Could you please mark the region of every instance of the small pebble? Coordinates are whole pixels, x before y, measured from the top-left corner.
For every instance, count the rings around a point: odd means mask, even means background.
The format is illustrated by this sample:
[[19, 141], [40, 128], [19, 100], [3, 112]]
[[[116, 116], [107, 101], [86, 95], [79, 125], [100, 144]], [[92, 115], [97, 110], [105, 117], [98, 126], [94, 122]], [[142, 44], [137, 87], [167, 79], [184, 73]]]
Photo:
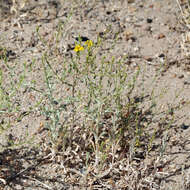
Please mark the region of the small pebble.
[[118, 20], [114, 17], [112, 17], [111, 20], [112, 22], [116, 22]]
[[181, 129], [185, 130], [189, 128], [189, 125], [187, 125], [183, 123], [181, 126]]
[[149, 24], [153, 22], [153, 19], [149, 18], [147, 18], [147, 23], [149, 23]]
[[162, 58], [164, 58], [166, 56], [162, 53], [157, 57]]
[[157, 39], [161, 39], [165, 38], [165, 35], [162, 33], [160, 33], [157, 38]]
[[137, 38], [133, 36], [131, 36], [130, 40], [131, 38], [132, 42], [136, 42], [137, 40]]
[[144, 56], [144, 59], [149, 62], [152, 62], [153, 60], [153, 58], [148, 56]]
[[145, 31], [152, 32], [152, 27], [150, 26], [146, 26], [144, 29]]
[[189, 76], [186, 80], [185, 78], [184, 84], [186, 85], [190, 85], [190, 78]]
[[111, 11], [106, 11], [106, 14], [109, 15], [111, 14]]
[[177, 77], [180, 79], [184, 78], [184, 75], [182, 74]]
[[80, 41], [84, 42], [82, 41], [88, 41], [89, 39], [90, 38], [83, 36], [78, 37], [74, 38], [78, 41], [82, 40]]
[[134, 0], [128, 0], [128, 3], [134, 3], [136, 1]]

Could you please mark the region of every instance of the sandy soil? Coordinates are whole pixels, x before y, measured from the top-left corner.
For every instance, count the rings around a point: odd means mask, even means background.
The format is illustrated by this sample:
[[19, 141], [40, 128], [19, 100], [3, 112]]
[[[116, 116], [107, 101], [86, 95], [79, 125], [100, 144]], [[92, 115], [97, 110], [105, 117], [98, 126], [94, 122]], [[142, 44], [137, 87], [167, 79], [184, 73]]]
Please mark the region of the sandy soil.
[[[190, 163], [189, 158], [190, 146], [189, 142], [190, 108], [182, 105], [189, 102], [190, 84], [190, 72], [189, 62], [187, 51], [184, 47], [188, 46], [186, 35], [188, 30], [181, 22], [181, 12], [176, 0], [158, 0], [154, 1], [136, 0], [120, 0], [116, 1], [112, 0], [95, 0], [83, 2], [57, 1], [33, 0], [29, 2], [15, 14], [10, 14], [11, 2], [0, 0], [0, 13], [1, 17], [0, 28], [0, 47], [7, 48], [8, 65], [11, 67], [16, 67], [15, 80], [23, 70], [23, 63], [30, 65], [35, 61], [32, 71], [26, 75], [27, 80], [25, 85], [14, 98], [14, 106], [18, 104], [22, 109], [18, 112], [10, 114], [4, 110], [0, 116], [0, 123], [10, 121], [10, 128], [5, 132], [1, 133], [1, 137], [0, 142], [3, 148], [0, 154], [0, 178], [5, 179], [8, 185], [3, 185], [2, 179], [2, 189], [49, 189], [81, 189], [75, 184], [65, 184], [66, 177], [58, 167], [58, 163], [54, 162], [46, 161], [45, 157], [48, 153], [42, 153], [36, 148], [5, 149], [10, 145], [10, 141], [19, 142], [32, 136], [35, 135], [35, 140], [28, 143], [41, 142], [45, 133], [41, 128], [45, 119], [37, 110], [28, 111], [30, 107], [34, 106], [39, 97], [39, 93], [28, 90], [27, 86], [31, 80], [36, 80], [36, 86], [43, 91], [43, 77], [40, 63], [42, 52], [47, 50], [52, 59], [65, 57], [69, 59], [72, 55], [72, 48], [75, 42], [75, 36], [84, 36], [96, 42], [98, 35], [103, 36], [105, 41], [98, 56], [106, 55], [108, 59], [114, 56], [118, 59], [126, 54], [127, 58], [125, 63], [129, 65], [132, 74], [139, 65], [144, 71], [147, 91], [151, 90], [150, 83], [161, 65], [163, 68], [162, 73], [155, 83], [156, 88], [155, 92], [159, 94], [164, 89], [168, 89], [162, 98], [157, 100], [161, 110], [172, 104], [180, 105], [180, 109], [176, 110], [175, 123], [165, 136], [157, 140], [158, 145], [162, 145], [163, 138], [168, 138], [166, 149], [162, 157], [162, 161], [167, 164], [162, 168], [160, 173], [163, 177], [159, 178], [162, 182], [162, 186], [152, 187], [152, 189], [190, 189], [190, 182], [189, 184], [190, 173], [189, 169]], [[60, 22], [64, 24], [64, 32], [61, 40], [57, 45], [58, 53], [51, 56], [50, 52], [55, 50], [55, 46], [52, 35], [57, 29]], [[4, 86], [10, 85], [9, 77], [11, 73], [6, 67], [2, 58], [3, 54], [1, 49], [0, 54], [0, 68], [2, 69], [4, 77]], [[35, 33], [38, 27], [40, 33], [45, 39], [49, 40], [49, 44], [45, 47], [39, 40]], [[141, 162], [148, 165], [157, 161], [152, 158], [159, 152], [154, 152]], [[20, 175], [18, 173], [28, 167], [30, 167]], [[180, 92], [180, 96], [176, 99], [176, 92]], [[112, 48], [113, 41], [117, 39], [115, 46]], [[14, 173], [9, 172], [11, 167], [14, 168]], [[183, 8], [185, 5], [185, 1], [180, 2]], [[101, 187], [98, 189], [110, 189]], [[39, 183], [43, 180], [43, 184]], [[59, 71], [59, 64], [57, 68]]]

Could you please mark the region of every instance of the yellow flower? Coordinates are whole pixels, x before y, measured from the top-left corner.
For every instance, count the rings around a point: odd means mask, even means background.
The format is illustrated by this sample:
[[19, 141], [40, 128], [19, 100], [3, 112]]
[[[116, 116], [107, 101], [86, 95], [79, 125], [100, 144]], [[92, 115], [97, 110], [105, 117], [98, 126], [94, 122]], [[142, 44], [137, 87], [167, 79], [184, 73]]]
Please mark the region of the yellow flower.
[[84, 49], [84, 47], [78, 44], [77, 44], [74, 49], [75, 52], [83, 51]]
[[89, 46], [87, 47], [90, 48], [93, 44], [92, 40], [87, 40], [85, 43], [85, 45]]

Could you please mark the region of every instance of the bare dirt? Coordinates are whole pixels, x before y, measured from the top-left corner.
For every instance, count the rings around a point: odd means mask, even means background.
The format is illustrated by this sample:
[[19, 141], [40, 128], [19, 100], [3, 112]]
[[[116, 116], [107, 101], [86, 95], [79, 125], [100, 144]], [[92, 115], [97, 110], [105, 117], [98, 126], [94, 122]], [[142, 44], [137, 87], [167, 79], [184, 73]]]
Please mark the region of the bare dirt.
[[[2, 133], [0, 141], [2, 146], [0, 156], [0, 174], [2, 189], [13, 189], [17, 190], [22, 189], [81, 189], [78, 184], [66, 183], [68, 177], [64, 173], [64, 167], [60, 170], [59, 160], [52, 161], [46, 158], [48, 154], [48, 147], [43, 147], [43, 136], [47, 133], [42, 130], [43, 123], [45, 119], [37, 110], [29, 111], [30, 107], [34, 106], [39, 97], [37, 92], [32, 92], [27, 89], [27, 83], [35, 78], [38, 89], [43, 89], [43, 76], [40, 64], [42, 52], [49, 48], [55, 49], [55, 44], [53, 44], [53, 35], [58, 28], [60, 22], [64, 24], [64, 33], [61, 41], [57, 45], [57, 56], [52, 54], [52, 59], [65, 57], [69, 59], [72, 55], [72, 48], [75, 42], [75, 37], [80, 36], [88, 37], [96, 43], [98, 35], [103, 37], [105, 42], [98, 57], [105, 55], [108, 59], [114, 56], [118, 59], [123, 56], [127, 56], [126, 63], [131, 68], [130, 72], [133, 73], [138, 65], [144, 69], [144, 75], [146, 83], [145, 88], [151, 90], [150, 84], [159, 68], [162, 67], [162, 72], [155, 85], [155, 92], [160, 94], [163, 89], [166, 89], [166, 93], [159, 100], [160, 110], [164, 109], [172, 104], [176, 105], [175, 124], [162, 139], [157, 139], [157, 144], [164, 147], [163, 142], [168, 143], [162, 157], [162, 162], [167, 164], [160, 166], [160, 176], [158, 184], [162, 181], [162, 186], [157, 185], [151, 189], [189, 189], [190, 167], [189, 155], [190, 151], [189, 137], [190, 139], [190, 121], [189, 117], [190, 109], [186, 104], [189, 100], [190, 86], [189, 60], [183, 45], [185, 45], [184, 38], [187, 32], [187, 28], [181, 23], [181, 12], [176, 0], [155, 0], [150, 1], [140, 0], [95, 0], [83, 2], [67, 1], [48, 1], [43, 0], [31, 1], [15, 14], [10, 14], [11, 2], [0, 0], [1, 19], [0, 26], [0, 47], [5, 48], [8, 60], [7, 64], [11, 67], [17, 67], [15, 74], [17, 77], [22, 72], [24, 63], [29, 65], [36, 61], [30, 74], [26, 74], [27, 78], [26, 85], [14, 99], [14, 107], [17, 103], [22, 109], [18, 112], [9, 114], [7, 110], [1, 106], [3, 110], [0, 114], [0, 123], [9, 121], [11, 127]], [[36, 137], [27, 144], [41, 143], [41, 148], [30, 148], [30, 146], [24, 145], [20, 148], [9, 148], [11, 140], [19, 143], [34, 136]], [[3, 53], [3, 49], [0, 52], [0, 67], [3, 73], [3, 85], [9, 85], [10, 81], [5, 80], [10, 77], [10, 72], [4, 64]], [[142, 165], [147, 165], [156, 164], [157, 160], [155, 159], [158, 152], [155, 151], [141, 161]], [[45, 46], [41, 43], [36, 35], [37, 27], [42, 36], [49, 41], [49, 45]], [[87, 187], [83, 189], [115, 189], [106, 187]], [[180, 1], [181, 7], [185, 6], [185, 1]], [[179, 97], [175, 98], [177, 92], [180, 92]], [[112, 47], [114, 41], [116, 41], [114, 47]], [[42, 149], [47, 151], [41, 152]], [[166, 142], [163, 138], [167, 138]]]

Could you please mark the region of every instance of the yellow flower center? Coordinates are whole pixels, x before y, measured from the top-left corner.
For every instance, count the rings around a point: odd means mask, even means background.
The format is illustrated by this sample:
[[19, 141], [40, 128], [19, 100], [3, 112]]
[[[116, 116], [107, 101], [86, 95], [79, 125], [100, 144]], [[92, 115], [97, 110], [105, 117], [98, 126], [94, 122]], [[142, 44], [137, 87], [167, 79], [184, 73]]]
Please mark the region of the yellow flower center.
[[91, 40], [87, 40], [85, 43], [88, 47], [89, 49], [93, 44], [93, 42]]
[[77, 44], [74, 49], [75, 52], [83, 51], [84, 49], [84, 47], [78, 44]]

